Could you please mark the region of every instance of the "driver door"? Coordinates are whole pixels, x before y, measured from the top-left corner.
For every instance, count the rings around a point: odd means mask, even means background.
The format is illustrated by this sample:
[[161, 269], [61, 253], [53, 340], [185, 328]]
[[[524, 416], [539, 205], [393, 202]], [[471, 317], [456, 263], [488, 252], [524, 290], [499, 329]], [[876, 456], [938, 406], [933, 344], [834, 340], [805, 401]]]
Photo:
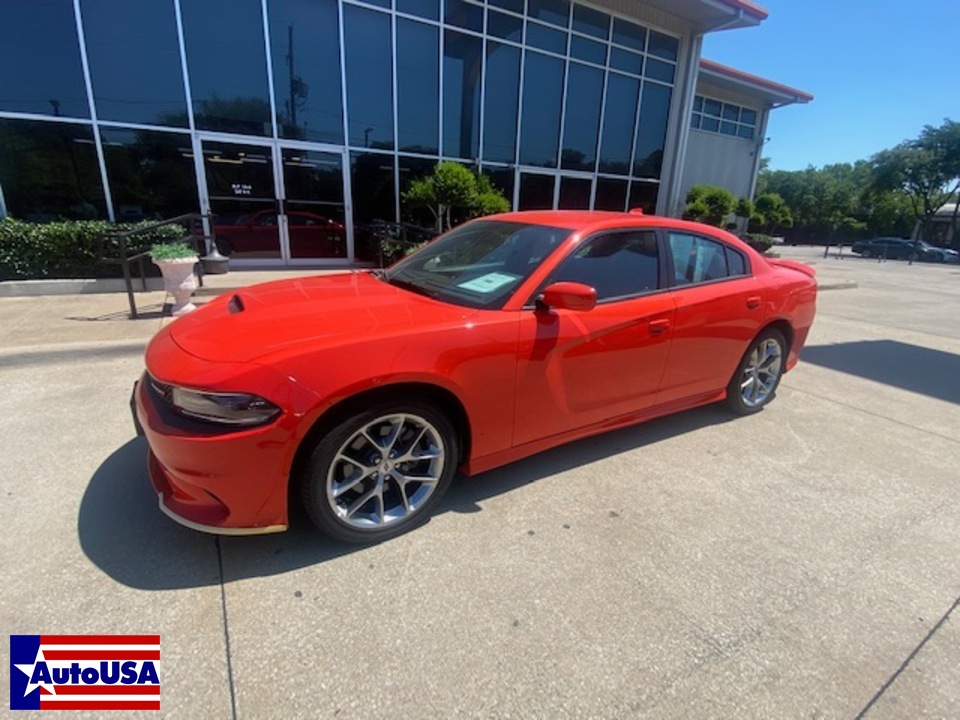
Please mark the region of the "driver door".
[[669, 351], [676, 308], [672, 294], [660, 290], [665, 273], [654, 231], [617, 231], [590, 238], [574, 250], [552, 274], [547, 283], [566, 281], [586, 284], [597, 290], [598, 305], [590, 311], [540, 310], [526, 312], [521, 320], [514, 446], [577, 429], [643, 410], [654, 404]]

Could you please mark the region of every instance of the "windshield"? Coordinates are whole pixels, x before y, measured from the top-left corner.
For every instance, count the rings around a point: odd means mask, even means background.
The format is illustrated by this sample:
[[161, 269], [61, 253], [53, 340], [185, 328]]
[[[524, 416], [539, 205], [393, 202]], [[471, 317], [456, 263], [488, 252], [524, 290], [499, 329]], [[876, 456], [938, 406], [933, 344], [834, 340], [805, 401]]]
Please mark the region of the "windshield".
[[498, 309], [548, 255], [572, 233], [570, 229], [511, 222], [480, 220], [458, 227], [387, 270], [383, 277], [388, 283], [447, 302], [482, 309]]

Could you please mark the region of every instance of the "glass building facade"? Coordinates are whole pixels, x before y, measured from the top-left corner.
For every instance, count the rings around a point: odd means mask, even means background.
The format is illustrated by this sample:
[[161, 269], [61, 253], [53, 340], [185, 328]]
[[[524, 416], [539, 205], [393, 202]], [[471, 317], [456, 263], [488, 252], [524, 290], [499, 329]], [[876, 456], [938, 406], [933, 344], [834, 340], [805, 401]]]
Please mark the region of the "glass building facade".
[[198, 211], [214, 213], [217, 235], [236, 258], [281, 264], [375, 259], [365, 226], [377, 219], [425, 223], [402, 199], [406, 186], [442, 159], [456, 161], [489, 175], [517, 209], [655, 209], [678, 70], [679, 37], [603, 9], [569, 0], [247, 0], [0, 0], [0, 209], [17, 218], [40, 221], [59, 218], [151, 219]]

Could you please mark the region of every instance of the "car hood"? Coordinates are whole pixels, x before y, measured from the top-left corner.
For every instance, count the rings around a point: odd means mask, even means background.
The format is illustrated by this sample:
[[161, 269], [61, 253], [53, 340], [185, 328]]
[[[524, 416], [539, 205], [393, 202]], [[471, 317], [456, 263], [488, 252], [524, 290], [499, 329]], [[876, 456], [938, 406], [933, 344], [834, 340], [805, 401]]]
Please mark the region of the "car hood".
[[402, 336], [434, 326], [458, 325], [477, 311], [444, 303], [390, 285], [365, 272], [351, 272], [333, 275], [297, 278], [255, 285], [222, 295], [194, 312], [179, 318], [168, 327], [174, 342], [188, 353], [207, 360], [238, 362], [249, 361], [299, 346], [314, 346], [319, 343], [338, 345], [356, 340], [367, 341], [376, 336]]

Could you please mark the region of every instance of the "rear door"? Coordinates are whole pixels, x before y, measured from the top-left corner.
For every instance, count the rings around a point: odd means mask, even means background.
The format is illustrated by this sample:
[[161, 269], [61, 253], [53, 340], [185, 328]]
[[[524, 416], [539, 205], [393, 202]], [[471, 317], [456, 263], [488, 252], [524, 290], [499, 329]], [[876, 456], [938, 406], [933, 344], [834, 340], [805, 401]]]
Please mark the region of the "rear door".
[[563, 281], [579, 282], [597, 289], [598, 305], [590, 311], [550, 310], [527, 310], [522, 317], [514, 446], [573, 430], [644, 409], [654, 403], [669, 349], [675, 310], [673, 295], [664, 287], [665, 270], [654, 231], [621, 231], [604, 233], [585, 240], [553, 272], [546, 284]]
[[760, 281], [751, 275], [747, 257], [737, 250], [719, 241], [687, 232], [669, 230], [664, 232], [671, 294], [677, 307], [671, 348], [656, 404], [673, 402], [715, 392], [726, 387], [750, 342], [764, 323], [764, 306]]

